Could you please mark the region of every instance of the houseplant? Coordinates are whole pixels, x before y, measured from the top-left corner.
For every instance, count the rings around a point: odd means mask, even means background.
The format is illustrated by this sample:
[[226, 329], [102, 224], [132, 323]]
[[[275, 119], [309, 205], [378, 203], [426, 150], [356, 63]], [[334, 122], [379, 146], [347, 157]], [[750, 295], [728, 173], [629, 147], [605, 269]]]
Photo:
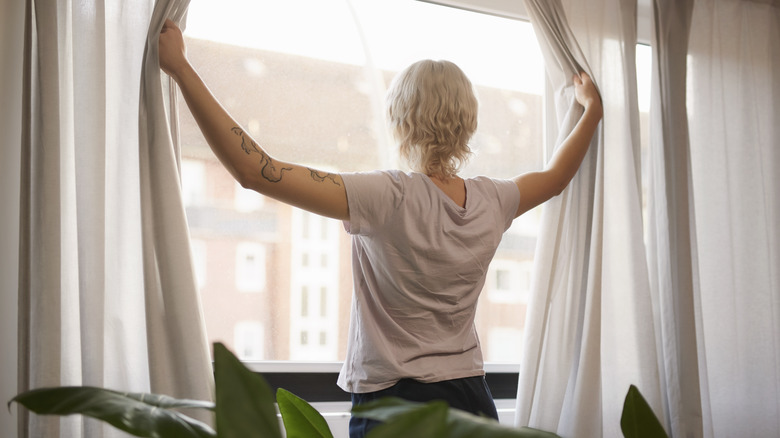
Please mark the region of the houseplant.
[[[216, 402], [176, 399], [162, 395], [120, 392], [97, 387], [64, 387], [35, 389], [18, 395], [11, 400], [38, 414], [59, 415], [82, 414], [104, 421], [121, 430], [140, 437], [199, 438], [217, 437], [222, 438], [282, 438], [282, 433], [274, 402], [278, 404], [287, 438], [333, 438], [325, 419], [306, 401], [283, 389], [277, 389], [276, 398], [263, 378], [245, 367], [223, 344], [214, 344]], [[476, 416], [448, 407], [444, 402], [415, 403], [389, 398], [355, 408], [353, 414], [385, 422], [370, 432], [369, 438], [408, 436], [444, 437], [549, 438], [558, 435], [531, 428], [512, 428], [500, 425], [496, 421]], [[662, 437], [667, 436], [637, 389], [632, 386], [626, 398], [621, 424], [626, 438]], [[182, 413], [179, 409], [204, 409], [213, 411], [217, 430]]]

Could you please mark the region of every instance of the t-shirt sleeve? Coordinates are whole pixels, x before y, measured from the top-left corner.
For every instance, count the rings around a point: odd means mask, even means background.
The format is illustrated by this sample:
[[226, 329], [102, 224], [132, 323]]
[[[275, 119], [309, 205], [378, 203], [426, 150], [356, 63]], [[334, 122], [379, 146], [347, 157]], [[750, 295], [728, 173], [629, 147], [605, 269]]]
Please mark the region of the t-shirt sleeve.
[[344, 173], [340, 174], [344, 182], [347, 195], [349, 214], [349, 221], [344, 222], [345, 229], [348, 233], [356, 235], [370, 235], [382, 227], [393, 215], [403, 197], [403, 188], [402, 173], [386, 171], [374, 171], [370, 172]]
[[498, 193], [498, 200], [504, 221], [505, 231], [510, 227], [514, 219], [518, 209], [521, 195], [515, 182], [511, 180], [496, 179], [494, 180]]

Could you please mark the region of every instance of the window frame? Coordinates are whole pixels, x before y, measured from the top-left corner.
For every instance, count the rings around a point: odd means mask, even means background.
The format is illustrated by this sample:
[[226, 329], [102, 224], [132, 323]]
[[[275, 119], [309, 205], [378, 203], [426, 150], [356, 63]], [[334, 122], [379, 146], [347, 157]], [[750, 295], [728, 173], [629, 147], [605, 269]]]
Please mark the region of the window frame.
[[[252, 361], [243, 361], [250, 370], [263, 376], [274, 391], [281, 387], [290, 391], [312, 403], [349, 402], [349, 394], [340, 389], [336, 384], [337, 377], [342, 365], [341, 361], [327, 362], [273, 361], [274, 360]], [[423, 2], [462, 9], [478, 13], [488, 14], [523, 21], [530, 21], [523, 2], [512, 0], [416, 0]], [[485, 363], [486, 380], [497, 404], [501, 406], [508, 406], [510, 401], [515, 399], [519, 375], [519, 364]], [[651, 0], [638, 0], [637, 9], [637, 43], [651, 46], [651, 34], [653, 17]]]
[[[462, 9], [474, 12], [487, 14], [525, 21], [531, 21], [525, 7], [524, 2], [513, 0], [417, 0], [424, 2]], [[653, 15], [652, 0], [637, 0], [637, 43], [651, 45]]]
[[[243, 364], [252, 371], [264, 377], [273, 391], [282, 387], [309, 402], [350, 402], [350, 395], [337, 386], [336, 381], [342, 366], [341, 361], [325, 362], [264, 361], [266, 360], [249, 361], [244, 360]], [[496, 400], [510, 400], [515, 398], [519, 375], [519, 364], [485, 363], [485, 377], [492, 394]]]

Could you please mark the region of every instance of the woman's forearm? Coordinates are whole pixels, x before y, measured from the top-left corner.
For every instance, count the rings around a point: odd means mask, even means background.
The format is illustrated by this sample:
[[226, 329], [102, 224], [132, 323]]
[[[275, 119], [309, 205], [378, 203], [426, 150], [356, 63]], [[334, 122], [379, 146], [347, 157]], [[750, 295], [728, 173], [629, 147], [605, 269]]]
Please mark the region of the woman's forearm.
[[[249, 136], [221, 105], [208, 88], [196, 71], [189, 63], [179, 69], [174, 77], [191, 112], [207, 142], [217, 157], [238, 182], [244, 186], [255, 186], [257, 182], [251, 181], [259, 175], [270, 182], [278, 181], [285, 170]], [[262, 168], [258, 169], [258, 160]]]
[[158, 48], [161, 69], [176, 81], [191, 112], [211, 149], [224, 166], [241, 185], [278, 200], [314, 213], [341, 220], [348, 220], [349, 214], [346, 193], [341, 176], [295, 164], [275, 160], [251, 138], [221, 105], [186, 58], [186, 48], [181, 30], [171, 20], [166, 20], [160, 35]]

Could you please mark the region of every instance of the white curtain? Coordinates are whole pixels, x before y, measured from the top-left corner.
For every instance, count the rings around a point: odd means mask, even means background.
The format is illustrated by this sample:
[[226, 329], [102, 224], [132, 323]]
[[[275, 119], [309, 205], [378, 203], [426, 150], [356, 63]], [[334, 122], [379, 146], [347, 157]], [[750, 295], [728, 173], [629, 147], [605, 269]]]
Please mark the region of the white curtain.
[[780, 3], [773, 1], [697, 0], [693, 6], [687, 62], [687, 99], [695, 224], [698, 294], [697, 312], [700, 372], [704, 418], [704, 437], [762, 436], [780, 436], [780, 233], [780, 45]]
[[[597, 158], [590, 157], [566, 194], [548, 205], [538, 250], [534, 300], [530, 312], [518, 396], [518, 423], [557, 431], [564, 436], [619, 436], [617, 418], [622, 402], [617, 396], [629, 380], [638, 385], [672, 436], [693, 437], [778, 436], [780, 429], [780, 254], [778, 191], [780, 187], [780, 110], [780, 5], [774, 1], [720, 0], [674, 1], [654, 0], [653, 81], [647, 259], [650, 272], [643, 271], [644, 257], [639, 219], [638, 162], [633, 75], [635, 2], [606, 1], [581, 3], [526, 2], [545, 51], [559, 116], [567, 101], [565, 80], [576, 62], [588, 69], [576, 49], [575, 35], [606, 102], [602, 136], [596, 144]], [[579, 210], [569, 197], [586, 196]], [[592, 178], [592, 194], [581, 187]], [[584, 269], [577, 266], [577, 258], [584, 259]], [[566, 16], [573, 33], [566, 33]], [[585, 225], [574, 226], [584, 216]]]
[[[21, 190], [19, 278], [19, 391], [42, 386], [91, 385], [201, 399], [211, 399], [211, 367], [191, 262], [186, 223], [178, 182], [177, 153], [170, 132], [157, 59], [157, 37], [165, 16], [181, 20], [188, 1], [73, 2], [27, 0], [22, 129], [21, 152]], [[99, 436], [113, 432], [97, 423], [77, 417], [57, 418], [20, 414], [19, 436]]]
[[662, 383], [663, 420], [671, 436], [702, 437], [702, 408], [699, 381], [699, 346], [696, 333], [697, 321], [695, 279], [696, 254], [695, 237], [692, 231], [695, 227], [686, 105], [686, 64], [693, 0], [655, 0], [654, 5], [652, 97], [651, 109], [650, 188], [648, 196], [648, 252], [651, 286], [654, 293], [654, 313], [658, 322], [656, 326], [659, 350], [659, 371]]
[[579, 1], [525, 1], [544, 55], [549, 82], [555, 97], [556, 122], [548, 123], [561, 128], [547, 139], [557, 139], [551, 148], [567, 135], [579, 115], [573, 96], [570, 77], [581, 67], [597, 81], [604, 103], [604, 119], [578, 174], [563, 194], [545, 204], [536, 254], [534, 280], [526, 327], [517, 401], [517, 424], [555, 431], [562, 436], [581, 437], [620, 436], [620, 417], [624, 398], [630, 384], [635, 384], [659, 413], [661, 408], [656, 349], [647, 266], [643, 240], [639, 167], [638, 115], [635, 66], [636, 24], [636, 1], [621, 0]]
[[[0, 400], [9, 400], [17, 394], [17, 306], [19, 233], [19, 166], [20, 150], [18, 146], [21, 135], [21, 103], [24, 20], [24, 3], [17, 0], [0, 0], [0, 60], [0, 102], [4, 103], [0, 111], [0, 203], [3, 207], [0, 211]], [[13, 414], [0, 415], [0, 436], [9, 437], [16, 437], [16, 409], [12, 407]]]

